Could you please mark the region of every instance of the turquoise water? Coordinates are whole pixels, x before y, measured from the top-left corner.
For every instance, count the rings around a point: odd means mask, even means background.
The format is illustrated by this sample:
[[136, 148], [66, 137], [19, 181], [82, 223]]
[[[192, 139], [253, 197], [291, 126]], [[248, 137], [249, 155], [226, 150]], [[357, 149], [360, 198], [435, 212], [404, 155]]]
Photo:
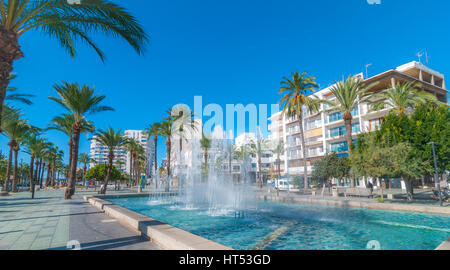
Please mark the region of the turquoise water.
[[207, 209], [187, 209], [170, 202], [151, 202], [146, 198], [123, 198], [109, 200], [113, 203], [187, 231], [235, 249], [298, 250], [365, 250], [370, 241], [377, 241], [381, 250], [432, 250], [436, 248], [450, 236], [450, 217], [442, 215], [430, 215], [417, 213], [382, 211], [376, 210], [326, 206], [307, 204], [294, 204], [270, 202], [259, 202], [254, 205], [252, 210], [246, 211], [244, 218], [236, 218], [234, 212], [225, 211], [221, 212], [212, 212]]

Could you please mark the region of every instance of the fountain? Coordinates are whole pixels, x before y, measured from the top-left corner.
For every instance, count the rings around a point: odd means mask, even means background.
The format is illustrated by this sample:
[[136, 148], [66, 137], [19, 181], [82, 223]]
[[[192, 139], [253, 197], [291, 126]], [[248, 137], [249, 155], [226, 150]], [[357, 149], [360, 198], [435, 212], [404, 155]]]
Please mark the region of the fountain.
[[[171, 203], [179, 209], [191, 210], [194, 209], [206, 209], [210, 215], [233, 215], [237, 217], [244, 217], [247, 209], [253, 206], [251, 202], [254, 201], [254, 196], [251, 191], [250, 183], [248, 181], [248, 174], [251, 164], [250, 159], [245, 158], [240, 162], [241, 170], [239, 183], [234, 183], [233, 178], [232, 171], [227, 167], [232, 143], [232, 139], [226, 137], [226, 133], [216, 128], [211, 137], [211, 147], [208, 152], [208, 163], [206, 167], [204, 164], [204, 152], [201, 148], [200, 139], [194, 137], [187, 140], [183, 140], [183, 146], [181, 150], [180, 144], [176, 143], [175, 150], [176, 166], [173, 168], [174, 176], [169, 178], [166, 174], [153, 173], [151, 189], [151, 194], [149, 200], [154, 203]], [[178, 192], [178, 196], [167, 196], [168, 186], [170, 186], [170, 190]], [[176, 179], [178, 184], [174, 186], [174, 181]]]

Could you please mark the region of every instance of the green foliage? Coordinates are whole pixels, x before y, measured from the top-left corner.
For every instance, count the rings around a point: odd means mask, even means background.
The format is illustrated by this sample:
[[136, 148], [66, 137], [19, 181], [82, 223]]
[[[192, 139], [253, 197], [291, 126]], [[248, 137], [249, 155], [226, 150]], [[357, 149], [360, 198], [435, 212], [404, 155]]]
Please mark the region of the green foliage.
[[[86, 179], [89, 180], [104, 181], [106, 176], [107, 170], [107, 166], [109, 166], [104, 164], [100, 164], [88, 170], [85, 176]], [[123, 177], [120, 171], [114, 166], [113, 165], [111, 172], [111, 181], [115, 181], [123, 179]]]
[[436, 153], [439, 172], [443, 173], [450, 168], [450, 111], [447, 105], [434, 106], [425, 103], [421, 103], [416, 106], [415, 112], [409, 116], [398, 116], [394, 114], [387, 116], [380, 129], [377, 133], [377, 137], [380, 142], [389, 146], [392, 146], [399, 143], [408, 143], [412, 148], [413, 155], [424, 161], [423, 168], [425, 174], [434, 174], [434, 168], [432, 150], [432, 146], [428, 143], [435, 142], [436, 148]]
[[334, 154], [324, 156], [323, 158], [319, 160], [314, 163], [314, 170], [311, 177], [322, 180], [322, 181], [331, 179], [332, 178], [341, 178], [349, 176], [350, 166], [350, 160], [346, 157], [338, 157], [336, 153], [332, 153]]
[[293, 185], [297, 187], [303, 187], [304, 185], [304, 177], [300, 176], [295, 176], [297, 177], [294, 177], [293, 181]]

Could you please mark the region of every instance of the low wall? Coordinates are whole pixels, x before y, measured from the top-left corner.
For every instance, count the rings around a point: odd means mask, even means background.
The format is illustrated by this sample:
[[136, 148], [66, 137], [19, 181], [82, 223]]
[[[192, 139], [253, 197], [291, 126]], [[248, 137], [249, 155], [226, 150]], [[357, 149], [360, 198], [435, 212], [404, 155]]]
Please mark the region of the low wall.
[[450, 238], [448, 239], [437, 248], [436, 250], [448, 250], [446, 251], [450, 250]]
[[320, 199], [312, 197], [305, 197], [291, 196], [291, 197], [271, 195], [259, 195], [258, 199], [264, 200], [284, 202], [292, 202], [305, 203], [344, 207], [362, 208], [379, 210], [412, 212], [432, 214], [450, 215], [450, 207], [440, 207], [432, 206], [414, 205], [398, 204], [386, 203], [368, 202], [353, 200], [342, 200], [324, 199]]
[[177, 228], [122, 207], [116, 205], [102, 199], [115, 198], [137, 197], [148, 196], [148, 194], [144, 194], [139, 194], [110, 195], [98, 196], [84, 196], [84, 200], [88, 202], [93, 206], [103, 211], [109, 216], [117, 220], [122, 224], [130, 229], [147, 237], [154, 243], [164, 249], [171, 250], [232, 250], [232, 249], [201, 237]]

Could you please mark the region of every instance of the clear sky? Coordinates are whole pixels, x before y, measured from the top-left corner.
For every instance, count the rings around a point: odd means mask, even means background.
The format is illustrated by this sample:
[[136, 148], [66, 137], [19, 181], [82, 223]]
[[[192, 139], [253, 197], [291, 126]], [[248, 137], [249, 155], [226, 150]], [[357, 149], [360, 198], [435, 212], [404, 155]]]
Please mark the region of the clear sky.
[[[305, 71], [316, 76], [320, 85], [324, 87], [345, 75], [363, 72], [365, 64], [372, 63], [368, 73], [373, 75], [417, 59], [416, 52], [427, 48], [430, 67], [446, 75], [450, 75], [450, 23], [448, 18], [450, 2], [446, 0], [381, 0], [381, 5], [369, 5], [366, 0], [185, 0], [158, 1], [154, 0], [117, 0], [137, 17], [151, 38], [145, 56], [138, 56], [125, 42], [99, 36], [95, 39], [108, 56], [105, 65], [88, 47], [80, 46], [78, 56], [72, 60], [56, 42], [36, 32], [24, 35], [20, 41], [25, 57], [15, 63], [15, 71], [19, 76], [12, 84], [23, 92], [36, 94], [34, 106], [23, 108], [27, 118], [35, 125], [45, 127], [53, 117], [65, 111], [47, 98], [55, 94], [52, 85], [63, 80], [95, 86], [99, 92], [107, 96], [105, 104], [114, 107], [117, 111], [102, 113], [91, 117], [97, 128], [143, 129], [152, 123], [161, 119], [167, 109], [178, 103], [193, 105], [194, 95], [203, 95], [203, 103], [234, 104], [272, 104], [278, 101], [277, 89], [283, 76], [287, 76], [294, 71]], [[67, 137], [56, 132], [51, 132], [46, 136], [67, 152]], [[89, 142], [83, 137], [80, 146], [80, 152], [89, 152]], [[1, 149], [5, 154], [7, 141], [3, 135], [0, 139]], [[29, 160], [27, 154], [20, 154], [24, 161]], [[160, 157], [165, 156], [161, 142]]]

